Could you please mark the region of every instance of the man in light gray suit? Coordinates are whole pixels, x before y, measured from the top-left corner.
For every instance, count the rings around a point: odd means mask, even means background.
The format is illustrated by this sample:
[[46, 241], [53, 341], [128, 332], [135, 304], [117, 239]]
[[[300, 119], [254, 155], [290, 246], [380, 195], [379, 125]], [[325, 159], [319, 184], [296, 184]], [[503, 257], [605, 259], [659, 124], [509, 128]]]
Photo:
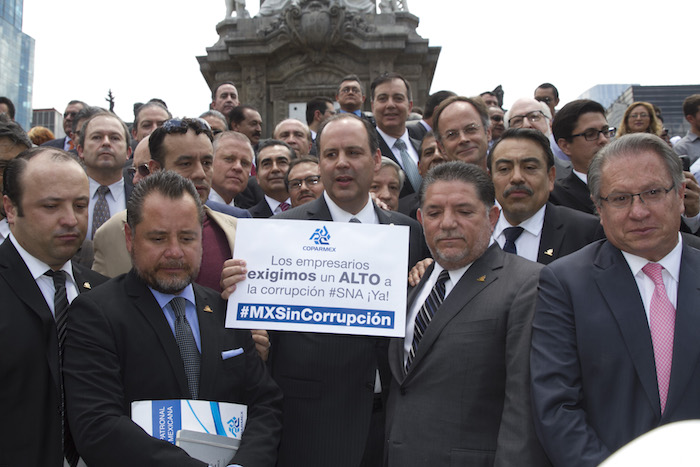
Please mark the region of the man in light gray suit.
[[500, 211], [494, 205], [494, 187], [488, 175], [479, 167], [461, 162], [448, 162], [435, 167], [425, 176], [421, 190], [421, 207], [417, 214], [435, 262], [426, 272], [420, 284], [409, 292], [405, 339], [395, 339], [390, 343], [389, 358], [392, 380], [387, 411], [387, 443], [385, 451], [389, 466], [404, 467], [434, 465], [501, 466], [512, 465], [540, 466], [549, 464], [534, 432], [531, 411], [528, 362], [532, 319], [535, 307], [537, 277], [542, 266], [514, 255], [505, 253], [497, 244], [488, 245]]

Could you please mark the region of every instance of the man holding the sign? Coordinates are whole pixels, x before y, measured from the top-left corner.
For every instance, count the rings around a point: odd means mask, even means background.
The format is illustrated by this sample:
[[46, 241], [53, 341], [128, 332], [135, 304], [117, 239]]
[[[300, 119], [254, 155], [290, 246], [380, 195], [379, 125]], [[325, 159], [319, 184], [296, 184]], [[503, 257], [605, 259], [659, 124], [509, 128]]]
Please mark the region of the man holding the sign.
[[[387, 355], [388, 339], [380, 337], [294, 332], [271, 332], [270, 368], [285, 397], [284, 406], [283, 435], [277, 466], [335, 467], [382, 466], [385, 406], [390, 379]], [[381, 162], [375, 131], [368, 123], [351, 114], [341, 114], [330, 118], [320, 127], [317, 139], [320, 172], [325, 191], [318, 199], [278, 215], [274, 219], [295, 219], [406, 225], [410, 226], [409, 249], [409, 268], [424, 257], [424, 241], [419, 223], [404, 215], [379, 209], [371, 201], [369, 191], [375, 172], [379, 170]]]

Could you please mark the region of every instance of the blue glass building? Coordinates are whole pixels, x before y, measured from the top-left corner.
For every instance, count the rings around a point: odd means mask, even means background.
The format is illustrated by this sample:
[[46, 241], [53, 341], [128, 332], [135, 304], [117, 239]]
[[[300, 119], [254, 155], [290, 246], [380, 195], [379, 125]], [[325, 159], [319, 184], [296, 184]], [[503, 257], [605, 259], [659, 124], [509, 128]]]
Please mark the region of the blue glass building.
[[15, 120], [26, 130], [30, 129], [32, 116], [32, 92], [35, 40], [22, 32], [23, 0], [0, 0], [0, 96], [5, 96], [12, 100], [16, 108]]

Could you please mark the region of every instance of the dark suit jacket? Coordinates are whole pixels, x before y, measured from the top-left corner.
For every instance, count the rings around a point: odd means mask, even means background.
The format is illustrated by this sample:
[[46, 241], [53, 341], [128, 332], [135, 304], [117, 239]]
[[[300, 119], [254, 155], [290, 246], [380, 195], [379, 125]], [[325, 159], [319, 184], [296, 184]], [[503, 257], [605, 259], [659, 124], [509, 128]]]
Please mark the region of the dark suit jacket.
[[544, 221], [537, 262], [546, 265], [558, 258], [570, 254], [595, 241], [605, 237], [604, 232], [598, 218], [573, 209], [562, 206], [557, 206], [551, 203], [546, 204]]
[[[401, 168], [402, 164], [396, 159], [391, 149], [384, 140], [382, 136], [378, 134], [378, 138], [379, 148], [382, 155], [387, 157], [397, 163]], [[401, 198], [415, 192], [415, 191], [407, 178], [399, 195], [400, 199]], [[416, 152], [420, 154], [420, 146], [421, 142], [413, 138], [409, 137], [410, 141]]]
[[64, 138], [59, 138], [48, 141], [47, 142], [42, 144], [41, 146], [50, 147], [54, 147], [63, 150], [65, 146], [65, 142], [67, 137], [62, 137]]
[[[375, 399], [374, 388], [376, 371], [379, 369], [385, 401], [390, 382], [387, 356], [388, 338], [296, 332], [270, 332], [272, 341], [269, 365], [273, 376], [284, 393], [284, 426], [278, 461], [278, 467], [298, 466], [313, 467], [358, 467], [366, 448]], [[375, 207], [381, 223], [411, 226], [409, 261], [410, 268], [421, 258], [424, 240], [418, 223], [396, 212], [384, 211]], [[316, 200], [277, 215], [275, 219], [333, 220], [322, 195]], [[381, 451], [378, 456], [381, 463]]]
[[[129, 418], [131, 401], [162, 399], [189, 399], [189, 392], [183, 364], [174, 335], [153, 295], [133, 271], [127, 274], [116, 277], [98, 289], [75, 300], [70, 307], [64, 369], [68, 414], [78, 450], [88, 465], [111, 466], [203, 466], [202, 462], [192, 459], [174, 445], [149, 436]], [[281, 425], [281, 393], [266, 371], [256, 351], [249, 331], [224, 328], [226, 304], [215, 291], [193, 284], [201, 338], [201, 371], [199, 397], [204, 400], [242, 403], [248, 405], [248, 420], [239, 450], [233, 461], [245, 466], [274, 466]], [[243, 348], [245, 353], [222, 361], [221, 351]]]
[[[58, 342], [55, 320], [37, 284], [14, 246], [8, 238], [0, 246], [0, 376], [0, 466], [63, 467], [63, 451], [61, 434], [60, 383], [58, 352]], [[104, 282], [106, 278], [81, 266], [73, 265], [74, 277], [81, 293]]]
[[234, 198], [236, 205], [241, 208], [248, 209], [257, 204], [260, 200], [264, 199], [264, 193], [262, 189], [259, 185], [255, 176], [250, 176], [246, 188]]
[[683, 245], [678, 291], [672, 373], [665, 413], [661, 415], [653, 351], [648, 322], [637, 285], [621, 252], [603, 239], [551, 264], [542, 271], [539, 286], [540, 290], [533, 330], [531, 362], [533, 397], [538, 435], [555, 466], [596, 466], [611, 453], [638, 436], [662, 424], [680, 420], [700, 418], [700, 341], [698, 337], [700, 292], [697, 281], [700, 276], [700, 251]]
[[420, 202], [419, 193], [412, 193], [399, 199], [399, 203], [398, 212], [408, 216], [414, 219], [417, 219], [417, 211], [420, 207]]
[[[537, 278], [541, 265], [504, 252], [495, 244], [470, 266], [440, 307], [425, 332], [408, 373], [404, 374], [403, 339], [392, 339], [389, 349], [389, 361], [393, 378], [387, 411], [387, 440], [386, 451], [389, 467], [436, 466], [540, 466], [549, 464], [533, 430], [529, 384], [529, 355], [531, 324], [535, 306]], [[418, 286], [409, 292], [408, 303], [409, 310], [432, 269], [432, 265]]]
[[248, 211], [253, 218], [269, 218], [273, 216], [273, 213], [268, 204], [264, 198], [254, 206], [248, 209]]
[[414, 139], [421, 142], [426, 134], [427, 134], [429, 130], [425, 128], [420, 119], [415, 121], [410, 121], [406, 123], [406, 127], [409, 133], [410, 138]]
[[596, 214], [594, 203], [590, 198], [590, 193], [587, 185], [572, 172], [568, 176], [555, 182], [554, 188], [550, 194], [549, 201], [556, 205], [564, 206], [591, 214]]
[[219, 212], [238, 218], [250, 218], [251, 216], [248, 210], [242, 209], [238, 207], [228, 205], [221, 203], [215, 201], [207, 200], [205, 204], [215, 211]]

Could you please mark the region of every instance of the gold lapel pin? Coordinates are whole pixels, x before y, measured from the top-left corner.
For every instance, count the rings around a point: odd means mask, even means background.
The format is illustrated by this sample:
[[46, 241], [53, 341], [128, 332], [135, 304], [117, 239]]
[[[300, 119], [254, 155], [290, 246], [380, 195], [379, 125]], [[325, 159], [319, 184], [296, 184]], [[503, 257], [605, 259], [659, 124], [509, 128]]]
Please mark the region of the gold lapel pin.
[[476, 280], [480, 282], [484, 282], [486, 278], [486, 276], [485, 275], [478, 277]]
[[210, 306], [208, 305], [204, 307], [203, 311], [205, 312], [209, 312], [210, 313], [214, 311], [210, 308]]
[[83, 284], [83, 288], [88, 289], [88, 290], [91, 289], [91, 284], [88, 282], [84, 282]]
[[550, 249], [544, 251], [544, 254], [551, 257], [552, 255], [553, 257], [553, 249], [550, 248]]

